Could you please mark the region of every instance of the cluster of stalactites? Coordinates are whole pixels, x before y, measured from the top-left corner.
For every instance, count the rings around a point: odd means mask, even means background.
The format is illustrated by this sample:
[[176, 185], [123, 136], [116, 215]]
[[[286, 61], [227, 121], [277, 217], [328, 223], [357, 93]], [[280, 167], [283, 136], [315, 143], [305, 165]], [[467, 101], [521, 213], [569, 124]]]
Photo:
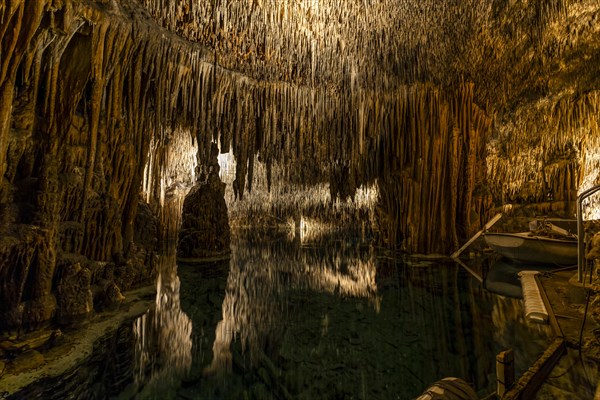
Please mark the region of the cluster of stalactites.
[[[124, 11], [125, 3], [107, 3], [100, 9], [92, 3], [66, 2], [17, 2], [2, 5], [2, 73], [0, 83], [3, 99], [0, 116], [1, 161], [2, 171], [14, 177], [19, 155], [8, 151], [9, 125], [29, 130], [29, 136], [37, 129], [43, 129], [50, 144], [48, 158], [60, 157], [59, 147], [65, 145], [76, 170], [81, 172], [83, 201], [70, 212], [84, 216], [89, 193], [99, 185], [112, 185], [109, 179], [97, 179], [104, 173], [124, 171], [137, 179], [126, 182], [125, 187], [100, 188], [116, 195], [122, 209], [136, 199], [130, 194], [120, 199], [119, 192], [132, 193], [143, 184], [145, 194], [163, 194], [169, 172], [157, 166], [192, 148], [197, 148], [199, 163], [205, 160], [212, 142], [219, 142], [222, 151], [233, 150], [237, 163], [236, 191], [241, 198], [248, 182], [252, 182], [253, 160], [256, 154], [268, 165], [275, 160], [288, 165], [318, 164], [347, 166], [358, 172], [357, 161], [376, 150], [379, 138], [394, 122], [395, 104], [405, 101], [407, 87], [403, 86], [385, 93], [360, 89], [348, 96], [334, 90], [252, 79], [214, 64], [211, 55], [200, 45], [187, 42], [144, 19], [137, 8], [128, 9], [136, 16], [130, 19]], [[34, 110], [47, 121], [44, 125], [29, 124], [21, 127], [10, 112], [25, 107]], [[175, 138], [183, 131], [192, 133], [192, 141], [178, 150], [181, 140]], [[363, 181], [377, 177], [377, 171], [366, 170], [357, 180]], [[119, 154], [119, 150], [129, 158], [106, 162]], [[114, 166], [116, 171], [98, 171], [108, 164]], [[85, 138], [76, 136], [81, 129], [89, 132]]]
[[[195, 178], [196, 157], [206, 154], [212, 140], [212, 131], [202, 125], [212, 102], [211, 65], [203, 61], [203, 49], [164, 32], [152, 23], [146, 24], [140, 13], [131, 18], [113, 3], [98, 7], [93, 2], [13, 1], [0, 4], [0, 43], [1, 47], [0, 102], [0, 175], [7, 178], [0, 186], [0, 191], [10, 193], [10, 185], [21, 185], [25, 182], [35, 182], [33, 205], [38, 207], [34, 220], [15, 221], [51, 226], [67, 220], [79, 232], [67, 247], [68, 251], [81, 252], [93, 259], [105, 260], [133, 238], [132, 226], [141, 189], [150, 203], [162, 204], [168, 187], [176, 183], [190, 186]], [[105, 207], [111, 210], [106, 221], [96, 222], [97, 214]], [[109, 243], [98, 242], [94, 237], [108, 238]], [[11, 201], [9, 196], [2, 196], [2, 201]]]
[[516, 116], [510, 131], [500, 133], [499, 137], [488, 145], [488, 178], [491, 190], [495, 197], [504, 199], [504, 203], [525, 202], [574, 202], [579, 189], [585, 189], [597, 182], [600, 165], [597, 155], [600, 150], [600, 93], [596, 90], [577, 97], [566, 96], [554, 102], [543, 101], [536, 105], [535, 109]]
[[[132, 21], [118, 15], [125, 3], [110, 3], [115, 15], [108, 18], [95, 7], [67, 2], [60, 8], [42, 4], [33, 11], [31, 3], [6, 6], [3, 11], [40, 17], [18, 32], [29, 32], [29, 42], [47, 9], [56, 30], [51, 30], [45, 43], [38, 35], [37, 48], [50, 44], [58, 60], [72, 37], [83, 29], [92, 31], [90, 118], [92, 147], [87, 158], [86, 187], [91, 184], [97, 134], [101, 116], [110, 124], [119, 119], [115, 114], [122, 113], [128, 122], [132, 137], [140, 137], [142, 132], [152, 132], [160, 138], [165, 127], [185, 126], [195, 135], [201, 161], [209, 153], [211, 141], [219, 141], [223, 152], [231, 147], [238, 162], [237, 192], [243, 195], [247, 181], [251, 182], [252, 164], [247, 162], [257, 153], [268, 163], [272, 160], [294, 162], [314, 153], [318, 162], [336, 163], [354, 160], [368, 150], [367, 138], [377, 137], [386, 127], [378, 123], [405, 89], [401, 83], [437, 77], [430, 69], [448, 65], [442, 60], [458, 36], [471, 37], [453, 32], [456, 26], [474, 27], [475, 21], [491, 21], [504, 11], [491, 5], [444, 2], [391, 2], [387, 0], [343, 3], [334, 0], [286, 2], [223, 2], [200, 4], [190, 1], [166, 1], [144, 0], [143, 4], [160, 23], [176, 33], [206, 46], [195, 45], [167, 33], [162, 34], [140, 15]], [[536, 19], [543, 25], [565, 9], [563, 2], [557, 1], [535, 8], [536, 15], [523, 11], [523, 19]], [[56, 94], [49, 92], [47, 103], [52, 109]], [[222, 68], [237, 65], [244, 75]], [[284, 76], [283, 71], [293, 67], [297, 76]], [[335, 87], [315, 85], [319, 79]], [[372, 91], [369, 87], [389, 89], [384, 92]], [[276, 65], [283, 60], [288, 64], [284, 69]], [[281, 83], [277, 80], [288, 80], [297, 84]], [[55, 113], [49, 108], [51, 123]], [[8, 50], [5, 60], [12, 61]], [[380, 84], [394, 81], [394, 85]]]
[[[436, 107], [436, 90], [428, 85], [403, 83], [439, 77], [434, 68], [444, 68], [452, 46], [464, 46], [451, 57], [472, 54], [473, 66], [485, 59], [470, 42], [456, 41], [455, 22], [465, 20], [467, 30], [480, 23], [485, 25], [476, 35], [490, 36], [490, 30], [499, 23], [512, 37], [522, 36], [528, 28], [524, 21], [538, 21], [533, 27], [546, 28], [556, 22], [556, 16], [565, 13], [565, 2], [556, 0], [530, 10], [518, 1], [505, 10], [497, 4], [438, 2], [391, 2], [387, 0], [345, 3], [341, 8], [337, 1], [307, 2], [216, 2], [214, 8], [186, 1], [178, 2], [146, 0], [141, 2], [164, 26], [198, 43], [192, 43], [153, 24], [137, 7], [125, 2], [105, 3], [101, 9], [91, 3], [69, 2], [13, 2], [0, 6], [3, 21], [0, 87], [0, 172], [6, 172], [8, 152], [7, 147], [15, 87], [18, 70], [22, 86], [44, 87], [43, 94], [32, 93], [47, 120], [50, 138], [64, 134], [82, 102], [86, 108], [85, 119], [90, 135], [77, 166], [83, 170], [83, 194], [96, 184], [98, 158], [115, 153], [103, 150], [102, 136], [121, 137], [131, 148], [130, 156], [136, 160], [130, 172], [136, 179], [126, 182], [129, 194], [144, 183], [145, 193], [165, 193], [150, 186], [170, 180], [165, 170], [145, 163], [149, 153], [160, 164], [163, 157], [150, 149], [167, 148], [173, 141], [173, 132], [191, 132], [192, 138], [183, 152], [196, 147], [200, 165], [206, 159], [213, 142], [219, 142], [222, 152], [232, 150], [237, 162], [234, 186], [238, 197], [242, 197], [253, 177], [255, 156], [260, 158], [270, 171], [273, 162], [299, 167], [298, 183], [339, 179], [331, 170], [338, 166], [344, 167], [356, 187], [396, 170], [410, 167], [408, 151], [427, 147], [415, 126], [429, 126], [421, 107]], [[74, 86], [69, 94], [59, 92], [59, 72], [67, 67], [65, 55], [86, 61], [81, 65], [85, 86]], [[295, 76], [285, 77], [276, 60], [291, 60], [289, 65], [299, 65]], [[239, 73], [225, 67], [232, 66], [238, 50], [246, 53], [248, 61], [239, 63]], [[504, 19], [518, 10], [522, 11], [520, 30]], [[467, 109], [478, 98], [469, 85], [469, 94], [460, 109]], [[497, 182], [519, 181], [514, 171], [507, 171]], [[234, 28], [241, 36], [235, 45], [221, 38], [232, 36]], [[132, 194], [118, 201], [123, 209], [136, 199]], [[257, 48], [261, 45], [270, 56], [261, 61]], [[308, 173], [308, 165], [326, 165], [324, 169]], [[557, 108], [550, 113], [570, 113], [573, 107]], [[324, 35], [301, 26], [324, 27]], [[218, 48], [217, 42], [233, 46], [231, 51]], [[491, 41], [490, 49], [503, 49], [499, 42]], [[580, 121], [586, 117], [579, 114], [566, 118]], [[79, 214], [83, 216], [87, 201], [84, 197]], [[508, 169], [492, 163], [492, 170]], [[19, 160], [11, 160], [12, 167], [19, 165]], [[444, 24], [426, 24], [437, 19]], [[359, 36], [359, 27], [369, 27]], [[308, 65], [298, 60], [309, 57]], [[115, 194], [124, 188], [111, 188]], [[40, 60], [51, 63], [40, 67]], [[361, 53], [362, 48], [375, 53]], [[464, 34], [464, 40], [475, 36]]]
[[491, 132], [492, 120], [485, 110], [474, 104], [474, 85], [462, 84], [454, 88], [445, 90], [426, 85], [407, 88], [387, 113], [383, 113], [379, 123], [387, 127], [375, 143], [375, 157], [369, 157], [362, 169], [379, 171], [379, 191], [380, 231], [384, 240], [393, 247], [413, 253], [423, 253], [438, 252], [444, 254], [457, 247], [460, 238], [467, 237], [480, 227], [488, 211], [481, 203], [487, 201], [478, 193], [485, 183], [485, 144]]
[[[286, 207], [306, 211], [305, 216], [316, 217], [335, 214], [338, 210], [330, 205], [339, 197], [343, 199], [352, 198], [361, 186], [369, 187], [376, 181], [379, 188], [378, 203], [385, 217], [379, 219], [380, 230], [390, 244], [411, 252], [448, 251], [474, 227], [478, 228], [488, 209], [481, 206], [482, 199], [472, 194], [485, 183], [485, 143], [491, 131], [491, 119], [485, 110], [474, 104], [474, 84], [463, 83], [453, 88], [441, 89], [433, 85], [403, 86], [384, 95], [362, 91], [357, 99], [348, 99], [347, 104], [352, 104], [344, 113], [344, 128], [334, 125], [326, 131], [332, 136], [324, 136], [318, 140], [302, 131], [292, 135], [291, 154], [282, 146], [270, 146], [272, 158], [270, 164], [255, 163], [255, 157], [249, 157], [248, 170], [267, 178], [259, 181], [249, 173], [247, 183], [252, 185], [251, 201], [243, 200], [232, 206], [234, 219], [239, 213], [278, 218], [294, 214], [285, 212]], [[361, 207], [354, 196], [353, 213], [364, 213], [365, 221], [374, 221], [374, 199]], [[236, 191], [239, 177], [239, 166], [236, 162], [236, 179], [232, 177], [231, 165], [223, 163], [223, 169]], [[297, 143], [302, 143], [309, 149], [317, 149], [307, 154], [298, 154]], [[304, 175], [291, 174], [289, 164], [301, 170]], [[311, 164], [321, 165], [320, 169], [311, 168]], [[279, 207], [264, 208], [265, 203]], [[310, 189], [302, 186], [312, 181]], [[257, 152], [261, 157], [263, 149], [259, 148]], [[479, 218], [472, 218], [473, 210]], [[341, 104], [332, 102], [330, 107]]]
[[[462, 75], [470, 80], [490, 78], [486, 83], [510, 85], [510, 80], [497, 76], [501, 68], [512, 69], [515, 63], [526, 74], [526, 67], [511, 55], [514, 47], [542, 47], [543, 37], [552, 24], [566, 15], [569, 1], [557, 0], [538, 2], [523, 1], [509, 2], [502, 1], [372, 0], [367, 1], [326, 0], [140, 0], [159, 24], [189, 40], [200, 43], [213, 51], [219, 64], [260, 80], [283, 81], [312, 86], [331, 86], [346, 92], [359, 88], [387, 89], [420, 81], [452, 82]], [[480, 68], [495, 59], [499, 65], [488, 68]], [[553, 47], [553, 52], [560, 51], [562, 45]], [[482, 71], [489, 71], [489, 76], [481, 77]]]

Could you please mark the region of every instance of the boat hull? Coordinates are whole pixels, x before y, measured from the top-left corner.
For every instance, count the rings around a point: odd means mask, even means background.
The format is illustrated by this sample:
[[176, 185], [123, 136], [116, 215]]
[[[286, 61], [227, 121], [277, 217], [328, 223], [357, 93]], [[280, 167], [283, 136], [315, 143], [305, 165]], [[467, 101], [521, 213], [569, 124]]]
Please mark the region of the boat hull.
[[527, 263], [563, 266], [571, 266], [577, 264], [577, 241], [550, 238], [532, 235], [528, 232], [521, 233], [484, 233], [485, 242], [496, 252], [510, 259], [520, 263]]

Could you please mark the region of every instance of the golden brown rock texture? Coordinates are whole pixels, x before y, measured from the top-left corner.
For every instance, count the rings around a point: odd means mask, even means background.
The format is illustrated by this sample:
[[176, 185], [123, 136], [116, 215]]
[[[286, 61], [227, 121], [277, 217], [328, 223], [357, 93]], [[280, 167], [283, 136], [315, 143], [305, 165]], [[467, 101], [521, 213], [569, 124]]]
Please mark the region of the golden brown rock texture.
[[[158, 235], [152, 213], [139, 213], [140, 188], [150, 135], [143, 134], [153, 123], [152, 118], [142, 118], [152, 73], [152, 66], [144, 68], [140, 56], [146, 49], [135, 40], [133, 24], [110, 14], [103, 4], [48, 1], [11, 1], [0, 4], [2, 69], [0, 84], [3, 99], [0, 105], [0, 170], [2, 177], [0, 184], [0, 330], [33, 327], [56, 318], [61, 322], [93, 312], [92, 290], [101, 292], [116, 282], [123, 291], [153, 276], [151, 252]], [[154, 228], [146, 231], [151, 239], [135, 235], [134, 222], [138, 218], [137, 227]]]
[[473, 84], [463, 84], [453, 90], [441, 91], [433, 87], [409, 88], [395, 107], [399, 119], [389, 124], [382, 139], [382, 147], [389, 149], [394, 156], [389, 164], [381, 168], [379, 187], [380, 193], [379, 212], [380, 232], [388, 243], [400, 250], [419, 253], [436, 252], [444, 253], [459, 245], [459, 238], [463, 238], [473, 231], [473, 226], [479, 229], [488, 209], [489, 196], [478, 194], [485, 183], [485, 144], [490, 132], [491, 119], [486, 112], [473, 104]]
[[[58, 288], [58, 277], [78, 263], [82, 269], [74, 275], [87, 285], [87, 268], [91, 275], [90, 284], [107, 288], [119, 278], [121, 291], [152, 274], [148, 246], [138, 242], [137, 221], [156, 215], [167, 188], [177, 184], [171, 173], [193, 146], [198, 164], [206, 163], [213, 141], [219, 141], [222, 152], [231, 148], [237, 160], [236, 191], [241, 197], [252, 179], [255, 155], [269, 165], [277, 160], [299, 172], [299, 184], [315, 179], [313, 164], [323, 165], [323, 175], [334, 180], [333, 192], [345, 196], [357, 185], [379, 180], [382, 190], [380, 229], [390, 244], [412, 252], [447, 252], [485, 220], [493, 203], [559, 203], [567, 211], [579, 187], [598, 176], [600, 44], [599, 4], [593, 0], [455, 2], [374, 0], [367, 2], [324, 0], [319, 2], [126, 0], [11, 0], [0, 3], [0, 317], [2, 327], [40, 324], [57, 316], [56, 304], [66, 305]], [[187, 134], [193, 144], [179, 146]], [[137, 213], [144, 203], [152, 212]], [[75, 313], [86, 309], [80, 299]], [[182, 184], [193, 185], [192, 173]], [[336, 164], [348, 169], [336, 174]], [[89, 296], [85, 286], [77, 296]]]

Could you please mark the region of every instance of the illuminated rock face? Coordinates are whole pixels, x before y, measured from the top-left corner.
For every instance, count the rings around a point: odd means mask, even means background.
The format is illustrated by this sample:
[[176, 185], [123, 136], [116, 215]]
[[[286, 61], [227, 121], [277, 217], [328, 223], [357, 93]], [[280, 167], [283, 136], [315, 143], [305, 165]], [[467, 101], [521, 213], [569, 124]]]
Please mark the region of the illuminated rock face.
[[[294, 185], [330, 182], [331, 193], [347, 196], [356, 186], [380, 183], [379, 228], [388, 244], [413, 252], [448, 252], [489, 217], [491, 207], [507, 203], [537, 203], [541, 211], [567, 212], [578, 190], [598, 180], [600, 137], [600, 41], [599, 6], [595, 0], [532, 2], [461, 2], [376, 0], [363, 2], [323, 1], [93, 1], [17, 0], [0, 4], [0, 325], [0, 329], [38, 324], [87, 310], [86, 300], [77, 305], [67, 302], [61, 293], [99, 294], [115, 283], [122, 291], [152, 277], [151, 255], [161, 230], [155, 219], [170, 187], [193, 185], [193, 162], [205, 167], [214, 141], [236, 157], [235, 192], [242, 198], [253, 178], [255, 157], [261, 160], [270, 172], [274, 162], [285, 166], [283, 173], [268, 180], [288, 179], [294, 170]], [[69, 275], [81, 283], [78, 290], [59, 291], [52, 284], [78, 264], [84, 271]]]

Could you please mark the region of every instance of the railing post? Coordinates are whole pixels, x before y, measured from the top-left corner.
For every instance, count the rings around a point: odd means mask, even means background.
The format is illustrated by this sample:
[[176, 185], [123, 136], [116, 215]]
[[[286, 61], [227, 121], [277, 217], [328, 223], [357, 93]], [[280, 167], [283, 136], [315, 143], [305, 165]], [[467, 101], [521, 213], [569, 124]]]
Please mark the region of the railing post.
[[584, 254], [583, 256], [585, 240], [584, 239], [583, 217], [582, 214], [582, 199], [580, 194], [577, 201], [577, 238], [578, 242], [577, 259], [577, 267], [578, 265], [577, 274], [577, 278], [579, 283], [581, 283], [583, 279], [583, 262]]
[[502, 398], [507, 391], [511, 388], [514, 382], [515, 375], [514, 356], [513, 349], [509, 349], [501, 352], [496, 356], [496, 365], [497, 387], [497, 391], [496, 393], [499, 398]]

